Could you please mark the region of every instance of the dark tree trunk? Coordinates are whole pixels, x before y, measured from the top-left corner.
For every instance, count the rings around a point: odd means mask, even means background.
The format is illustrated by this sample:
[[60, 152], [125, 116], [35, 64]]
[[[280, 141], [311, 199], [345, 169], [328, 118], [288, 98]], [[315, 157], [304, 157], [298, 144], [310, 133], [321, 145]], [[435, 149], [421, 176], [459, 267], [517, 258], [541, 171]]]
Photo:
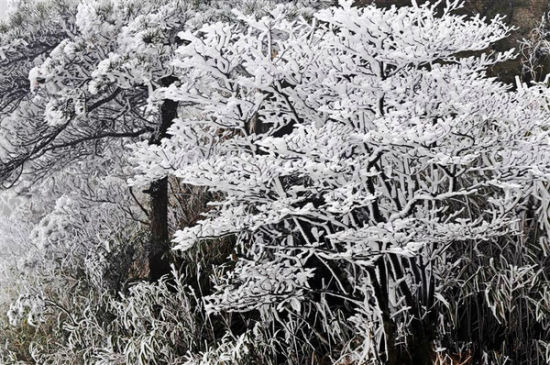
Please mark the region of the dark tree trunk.
[[169, 244], [168, 219], [168, 182], [166, 178], [152, 182], [150, 187], [151, 205], [150, 222], [151, 226], [151, 240], [148, 255], [150, 278], [151, 281], [156, 281], [166, 274], [170, 273]]
[[[156, 281], [165, 275], [170, 273], [170, 245], [168, 225], [168, 204], [169, 200], [168, 191], [168, 177], [152, 182], [149, 189], [149, 193], [151, 198], [150, 223], [151, 235], [150, 246], [148, 251], [149, 275], [151, 281]], [[162, 104], [161, 109], [161, 118], [159, 128], [151, 137], [149, 141], [149, 145], [160, 145], [162, 139], [168, 137], [167, 131], [177, 116], [178, 103], [172, 100], [165, 99]], [[166, 77], [160, 81], [163, 86], [168, 86], [177, 80], [175, 77]]]

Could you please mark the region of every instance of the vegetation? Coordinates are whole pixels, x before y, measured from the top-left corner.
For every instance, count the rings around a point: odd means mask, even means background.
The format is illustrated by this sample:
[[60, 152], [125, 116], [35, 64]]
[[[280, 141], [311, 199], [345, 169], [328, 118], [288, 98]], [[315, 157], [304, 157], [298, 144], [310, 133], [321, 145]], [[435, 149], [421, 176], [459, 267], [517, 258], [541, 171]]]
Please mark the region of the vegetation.
[[550, 362], [550, 220], [549, 90], [541, 63], [549, 49], [545, 20], [521, 44], [523, 75], [512, 86], [491, 76], [498, 65], [518, 59], [514, 50], [495, 51], [494, 45], [508, 37], [512, 29], [501, 16], [464, 15], [461, 0], [400, 6], [357, 5], [352, 1], [270, 1], [94, 0], [26, 0], [15, 4], [11, 17], [0, 30], [0, 179], [3, 183], [0, 234], [4, 238], [2, 304], [7, 314], [0, 329], [0, 364], [390, 364], [529, 364]]

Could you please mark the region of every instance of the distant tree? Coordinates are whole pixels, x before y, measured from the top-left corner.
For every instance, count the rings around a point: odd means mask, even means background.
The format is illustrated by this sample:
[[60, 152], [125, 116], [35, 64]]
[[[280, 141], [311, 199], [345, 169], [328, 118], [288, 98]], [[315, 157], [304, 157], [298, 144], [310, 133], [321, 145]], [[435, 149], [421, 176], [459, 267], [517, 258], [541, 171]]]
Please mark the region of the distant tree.
[[[37, 181], [84, 159], [91, 157], [111, 153], [113, 145], [125, 146], [129, 141], [143, 139], [154, 145], [167, 136], [166, 132], [176, 115], [177, 103], [170, 100], [151, 102], [150, 95], [158, 87], [170, 85], [174, 79], [169, 63], [178, 44], [176, 33], [198, 26], [203, 21], [216, 14], [194, 1], [107, 1], [100, 0], [85, 3], [41, 2], [23, 2], [12, 18], [31, 25], [28, 33], [13, 31], [6, 26], [1, 90], [5, 90], [2, 108], [5, 114], [2, 124], [2, 152], [0, 156], [0, 177], [5, 185], [13, 184], [23, 175], [26, 180]], [[167, 178], [152, 182], [147, 192], [151, 195], [150, 214], [151, 239], [149, 265], [151, 279], [156, 280], [169, 272], [168, 195]], [[34, 18], [26, 19], [25, 11], [30, 11]], [[117, 153], [125, 153], [123, 148], [116, 148]], [[215, 12], [224, 13], [223, 9]]]

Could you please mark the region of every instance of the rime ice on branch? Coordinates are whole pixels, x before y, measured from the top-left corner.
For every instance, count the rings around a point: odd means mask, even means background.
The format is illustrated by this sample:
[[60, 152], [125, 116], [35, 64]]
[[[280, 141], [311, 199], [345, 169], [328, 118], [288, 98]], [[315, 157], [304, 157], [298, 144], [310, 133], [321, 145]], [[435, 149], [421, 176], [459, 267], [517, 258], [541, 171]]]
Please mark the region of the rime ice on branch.
[[[320, 334], [318, 340], [339, 343], [351, 332], [363, 342], [358, 346], [353, 335], [343, 354], [358, 361], [382, 357], [392, 364], [401, 363], [397, 356], [409, 356], [400, 349], [405, 342], [418, 363], [433, 350], [430, 344], [446, 334], [435, 319], [449, 304], [444, 298], [453, 274], [437, 263], [447, 257], [458, 266], [461, 248], [493, 245], [506, 236], [519, 243], [518, 209], [532, 199], [538, 200], [537, 185], [548, 178], [549, 149], [546, 129], [550, 120], [547, 88], [541, 85], [513, 89], [487, 76], [487, 68], [515, 57], [513, 51], [489, 53], [490, 45], [507, 36], [510, 30], [499, 16], [491, 20], [457, 15], [461, 1], [448, 1], [442, 9], [428, 5], [385, 9], [369, 6], [359, 10], [349, 1], [341, 1], [341, 6], [318, 11], [312, 20], [292, 18], [281, 5], [261, 19], [236, 12], [242, 23], [213, 23], [195, 32], [183, 32], [179, 36], [184, 42], [172, 64], [181, 76], [181, 85], [157, 90], [157, 98], [170, 98], [190, 107], [169, 132], [174, 137], [157, 147], [137, 146], [139, 181], [147, 181], [168, 172], [186, 183], [203, 186], [222, 194], [223, 199], [213, 203], [206, 219], [175, 234], [175, 250], [187, 250], [205, 240], [235, 234], [239, 256], [235, 268], [207, 299], [210, 312], [260, 310], [266, 318], [296, 316]], [[352, 307], [355, 315], [334, 324], [340, 309]]]

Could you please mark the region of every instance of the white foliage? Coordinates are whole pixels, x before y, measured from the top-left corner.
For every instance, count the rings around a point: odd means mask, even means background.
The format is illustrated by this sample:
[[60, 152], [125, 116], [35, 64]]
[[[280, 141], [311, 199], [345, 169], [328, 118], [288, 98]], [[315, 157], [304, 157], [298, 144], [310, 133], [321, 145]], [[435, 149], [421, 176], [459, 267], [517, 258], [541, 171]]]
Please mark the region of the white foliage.
[[[190, 1], [96, 0], [79, 4], [66, 35], [52, 49], [25, 65], [31, 90], [2, 122], [1, 161], [15, 160], [1, 175], [9, 181], [15, 170], [50, 178], [37, 185], [25, 178], [18, 188], [37, 198], [29, 241], [39, 250], [26, 261], [37, 276], [14, 304], [9, 319], [40, 326], [54, 312], [63, 339], [55, 351], [34, 342], [30, 351], [36, 362], [53, 365], [78, 358], [87, 363], [176, 364], [275, 363], [282, 355], [290, 365], [312, 362], [318, 350], [332, 363], [377, 364], [419, 348], [428, 351], [457, 332], [461, 305], [486, 310], [508, 331], [525, 317], [547, 326], [550, 313], [550, 290], [547, 285], [550, 146], [548, 136], [550, 90], [543, 84], [508, 86], [487, 75], [488, 68], [516, 57], [513, 51], [490, 53], [489, 48], [511, 32], [500, 16], [490, 20], [460, 15], [461, 0], [404, 7], [355, 7], [351, 0], [326, 8], [310, 1], [274, 6], [268, 1], [218, 2], [220, 9], [207, 11]], [[174, 254], [190, 255], [223, 238], [236, 240], [227, 261], [212, 269], [213, 292], [197, 294], [177, 272], [155, 284], [141, 283], [114, 297], [106, 278], [116, 255], [140, 234], [141, 207], [128, 198], [126, 183], [139, 187], [168, 176], [181, 183], [208, 189], [217, 196], [197, 223], [174, 232]], [[178, 116], [160, 144], [148, 143], [158, 132], [159, 105], [166, 99], [179, 102]], [[509, 361], [506, 350], [491, 355], [482, 348], [485, 363]], [[244, 330], [237, 336], [230, 330], [232, 316], [243, 316]], [[548, 343], [537, 341], [537, 357], [548, 356]], [[1, 51], [9, 56], [24, 43], [13, 41]], [[74, 284], [75, 296], [61, 295], [61, 284]], [[222, 334], [214, 333], [212, 319], [223, 321]], [[21, 120], [29, 120], [30, 127], [20, 128]], [[83, 277], [70, 278], [81, 267]], [[34, 127], [47, 134], [36, 137]]]
[[[348, 349], [356, 361], [373, 361], [384, 344], [409, 340], [408, 325], [433, 311], [424, 300], [446, 302], [440, 285], [428, 290], [413, 270], [421, 270], [426, 280], [445, 282], [430, 269], [449, 246], [493, 244], [505, 236], [512, 240], [523, 234], [515, 211], [535, 194], [534, 185], [546, 181], [549, 152], [546, 129], [550, 119], [546, 86], [518, 87], [517, 91], [485, 75], [490, 66], [515, 58], [513, 52], [462, 57], [460, 53], [484, 50], [510, 33], [500, 17], [491, 20], [455, 15], [462, 1], [448, 1], [442, 13], [429, 4], [401, 8], [353, 7], [348, 1], [314, 14], [315, 22], [289, 16], [288, 9], [279, 6], [262, 18], [237, 14], [244, 24], [214, 23], [179, 36], [190, 43], [179, 48], [174, 63], [183, 83], [158, 92], [194, 109], [193, 130], [205, 135], [196, 139], [202, 147], [189, 147], [186, 129], [173, 130], [174, 138], [159, 148], [138, 150], [138, 179], [149, 179], [147, 163], [163, 155], [164, 171], [187, 183], [206, 187], [225, 196], [198, 225], [174, 234], [175, 250], [190, 250], [195, 242], [234, 233], [243, 256], [214, 295], [208, 297], [210, 311], [246, 311], [269, 305], [275, 312], [285, 305], [302, 312], [317, 305], [313, 298], [320, 293], [345, 298], [359, 313], [347, 324], [366, 341], [363, 350]], [[392, 333], [383, 323], [388, 315], [398, 324]], [[390, 297], [385, 299], [374, 289], [382, 285]], [[485, 203], [484, 209], [471, 208], [481, 196]], [[385, 284], [378, 282], [386, 270], [392, 271]], [[179, 142], [182, 157], [189, 149], [191, 158], [177, 159]], [[372, 295], [378, 303], [373, 308]]]

